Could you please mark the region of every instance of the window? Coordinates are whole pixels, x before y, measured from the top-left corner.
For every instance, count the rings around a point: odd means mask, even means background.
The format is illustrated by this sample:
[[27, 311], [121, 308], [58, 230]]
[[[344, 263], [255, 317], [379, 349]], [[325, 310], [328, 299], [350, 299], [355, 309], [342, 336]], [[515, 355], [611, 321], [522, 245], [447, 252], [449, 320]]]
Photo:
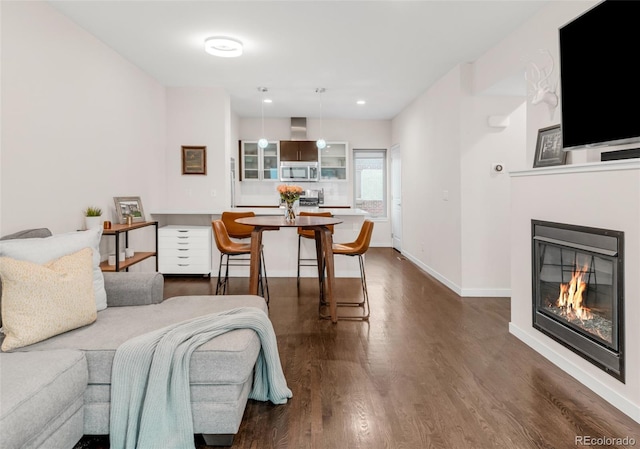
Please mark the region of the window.
[[355, 207], [365, 210], [370, 213], [372, 218], [387, 218], [387, 183], [386, 160], [386, 150], [353, 150], [354, 164], [354, 199]]

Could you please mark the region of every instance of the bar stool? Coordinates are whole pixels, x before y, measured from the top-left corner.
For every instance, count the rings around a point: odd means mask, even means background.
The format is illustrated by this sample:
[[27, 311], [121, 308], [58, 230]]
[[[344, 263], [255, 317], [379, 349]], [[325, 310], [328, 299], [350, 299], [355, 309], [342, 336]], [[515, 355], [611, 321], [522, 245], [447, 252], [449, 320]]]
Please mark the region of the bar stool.
[[238, 223], [234, 220], [241, 218], [252, 217], [256, 216], [254, 212], [236, 212], [226, 211], [221, 214], [221, 219], [225, 226], [228, 234], [231, 238], [242, 239], [251, 238], [251, 234], [254, 228], [253, 226]]
[[[372, 235], [374, 224], [372, 221], [365, 219], [358, 236], [355, 241], [347, 243], [335, 243], [332, 245], [333, 255], [340, 255], [358, 257], [361, 277], [361, 284], [363, 295], [363, 300], [359, 302], [337, 302], [337, 307], [362, 307], [363, 311], [362, 315], [352, 316], [338, 316], [339, 319], [348, 320], [361, 320], [368, 321], [370, 314], [370, 308], [368, 298], [364, 260], [363, 256], [367, 251], [369, 247]], [[324, 302], [320, 305], [326, 305]]]
[[[315, 231], [311, 229], [304, 229], [299, 227], [297, 228], [298, 238], [297, 270], [297, 286], [299, 289], [300, 279], [300, 266], [317, 266], [317, 257], [312, 259], [310, 258], [301, 258], [301, 242], [302, 238], [309, 239], [315, 241]], [[302, 216], [309, 216], [330, 217], [334, 216], [329, 212], [306, 212], [302, 211], [297, 215]], [[334, 233], [334, 225], [328, 225], [327, 228], [329, 228], [332, 234]], [[322, 281], [320, 278], [319, 283], [322, 295]]]
[[[251, 255], [251, 243], [241, 243], [232, 241], [222, 220], [216, 220], [212, 222], [213, 232], [217, 247], [220, 252], [219, 270], [216, 288], [216, 296], [220, 291], [226, 295], [229, 276], [229, 266], [247, 266], [247, 263], [235, 263], [230, 261], [231, 257]], [[259, 281], [260, 293], [269, 305], [269, 295], [266, 269], [263, 255], [261, 247], [261, 270], [259, 274]], [[222, 272], [223, 260], [226, 255], [226, 266], [224, 278], [222, 278]], [[247, 259], [240, 259], [238, 262], [249, 260]]]

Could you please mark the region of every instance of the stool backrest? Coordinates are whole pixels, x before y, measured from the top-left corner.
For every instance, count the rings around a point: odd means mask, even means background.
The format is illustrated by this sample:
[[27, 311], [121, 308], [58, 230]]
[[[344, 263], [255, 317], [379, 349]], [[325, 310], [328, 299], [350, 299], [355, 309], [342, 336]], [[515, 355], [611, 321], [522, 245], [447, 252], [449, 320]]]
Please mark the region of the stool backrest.
[[226, 228], [222, 220], [216, 220], [212, 222], [212, 227], [214, 236], [218, 250], [222, 253], [229, 253], [229, 248], [233, 243], [230, 238]]
[[255, 212], [233, 212], [227, 211], [222, 213], [221, 220], [224, 224], [227, 232], [230, 237], [239, 239], [250, 238], [254, 227], [249, 225], [246, 225], [235, 222], [236, 218], [255, 217]]
[[353, 243], [353, 254], [364, 254], [369, 248], [373, 230], [374, 224], [371, 220], [365, 219], [362, 226], [357, 239]]
[[[331, 212], [310, 212], [302, 211], [297, 215], [302, 216], [310, 216], [325, 217], [329, 217], [329, 218], [333, 216]], [[314, 230], [301, 228], [299, 227], [297, 231], [299, 235], [310, 238], [315, 238], [315, 234]], [[334, 231], [334, 225], [328, 225], [327, 227], [333, 235]]]

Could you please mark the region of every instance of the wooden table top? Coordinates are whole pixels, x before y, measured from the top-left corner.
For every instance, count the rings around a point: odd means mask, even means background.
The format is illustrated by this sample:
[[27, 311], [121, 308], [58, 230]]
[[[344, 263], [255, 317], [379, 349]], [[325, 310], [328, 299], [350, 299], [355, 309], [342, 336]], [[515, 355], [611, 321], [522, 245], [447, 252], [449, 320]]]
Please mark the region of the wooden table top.
[[256, 216], [254, 217], [246, 217], [234, 220], [238, 223], [252, 226], [265, 227], [314, 227], [340, 224], [344, 221], [338, 218], [330, 217], [304, 216], [297, 216], [295, 221], [287, 221], [284, 216]]

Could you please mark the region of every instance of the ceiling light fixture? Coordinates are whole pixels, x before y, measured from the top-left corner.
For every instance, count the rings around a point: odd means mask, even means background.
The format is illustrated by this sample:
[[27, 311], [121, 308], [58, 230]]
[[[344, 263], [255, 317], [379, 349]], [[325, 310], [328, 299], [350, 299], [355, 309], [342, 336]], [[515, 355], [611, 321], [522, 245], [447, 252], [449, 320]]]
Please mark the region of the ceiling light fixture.
[[[260, 135], [264, 136], [264, 104], [265, 102], [264, 97], [264, 93], [268, 91], [269, 90], [265, 87], [258, 87], [259, 92], [261, 92], [261, 105], [262, 127], [262, 134]], [[267, 139], [263, 137], [261, 137], [258, 141], [258, 147], [262, 149], [263, 149], [267, 147], [269, 143]]]
[[366, 104], [366, 101], [364, 100], [358, 100], [357, 103], [358, 105], [362, 105]]
[[218, 36], [214, 37], [210, 37], [205, 40], [205, 51], [212, 55], [222, 57], [237, 57], [243, 54], [243, 45], [241, 41], [234, 38], [223, 36]]
[[326, 141], [322, 138], [323, 134], [323, 122], [322, 99], [322, 95], [325, 91], [327, 89], [323, 88], [317, 88], [316, 91], [320, 96], [320, 134], [321, 138], [316, 141], [316, 144], [317, 148], [321, 150], [325, 148], [327, 145]]

